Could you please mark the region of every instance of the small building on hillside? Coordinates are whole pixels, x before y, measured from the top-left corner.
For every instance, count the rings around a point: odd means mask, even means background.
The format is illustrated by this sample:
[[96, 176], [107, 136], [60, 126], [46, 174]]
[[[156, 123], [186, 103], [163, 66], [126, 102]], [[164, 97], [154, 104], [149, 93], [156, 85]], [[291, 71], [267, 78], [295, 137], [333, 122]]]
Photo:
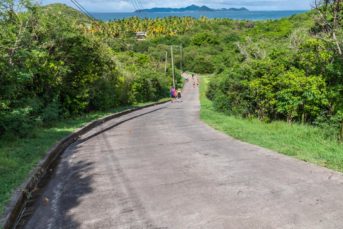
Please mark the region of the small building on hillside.
[[141, 32], [136, 32], [136, 39], [139, 40], [145, 40], [147, 37], [147, 32], [139, 31]]

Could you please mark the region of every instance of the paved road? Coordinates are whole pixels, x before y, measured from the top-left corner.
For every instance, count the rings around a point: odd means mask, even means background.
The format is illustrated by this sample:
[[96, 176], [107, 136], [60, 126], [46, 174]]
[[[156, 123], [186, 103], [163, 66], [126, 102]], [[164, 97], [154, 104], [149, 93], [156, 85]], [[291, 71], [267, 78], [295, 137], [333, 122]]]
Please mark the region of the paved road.
[[[199, 111], [198, 90], [186, 85], [184, 102], [157, 106], [139, 111], [109, 122], [89, 133], [66, 151], [51, 181], [46, 188], [39, 207], [34, 213], [25, 228], [35, 229], [98, 228], [122, 228], [126, 229], [163, 228], [177, 229], [196, 228], [234, 229], [247, 228], [301, 228], [312, 229], [319, 228], [330, 229], [343, 228], [343, 178], [341, 174], [280, 155], [265, 149], [235, 140], [212, 129], [199, 120]], [[44, 204], [43, 197], [47, 197], [50, 201]], [[115, 125], [126, 120], [123, 124]]]

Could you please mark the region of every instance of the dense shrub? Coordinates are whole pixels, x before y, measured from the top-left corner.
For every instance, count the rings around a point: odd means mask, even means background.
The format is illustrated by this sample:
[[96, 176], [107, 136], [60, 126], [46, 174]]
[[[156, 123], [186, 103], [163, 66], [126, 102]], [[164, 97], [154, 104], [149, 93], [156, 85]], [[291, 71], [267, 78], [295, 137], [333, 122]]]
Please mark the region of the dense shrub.
[[[215, 108], [220, 111], [231, 114], [244, 116], [255, 116], [264, 121], [284, 120], [290, 123], [294, 122], [307, 123], [322, 126], [328, 136], [343, 140], [343, 119], [341, 115], [343, 108], [343, 99], [342, 62], [338, 63], [338, 58], [341, 62], [342, 58], [333, 43], [327, 42], [315, 35], [309, 33], [310, 27], [298, 28], [292, 33], [292, 23], [298, 24], [296, 16], [291, 19], [285, 19], [278, 21], [259, 23], [252, 29], [254, 33], [253, 39], [249, 37], [245, 39], [233, 39], [241, 41], [237, 45], [239, 52], [235, 54], [238, 58], [230, 58], [229, 60], [236, 64], [228, 63], [226, 70], [211, 80], [207, 93], [208, 98], [212, 100]], [[286, 34], [292, 34], [286, 38]], [[247, 33], [252, 36], [251, 31]], [[297, 32], [296, 31], [301, 31], [301, 35]], [[228, 38], [224, 39], [229, 42]]]
[[41, 124], [40, 120], [36, 117], [36, 119], [32, 114], [32, 108], [28, 107], [24, 108], [16, 109], [12, 109], [11, 111], [4, 111], [0, 112], [0, 134], [5, 135], [12, 135], [16, 137], [24, 137], [31, 134], [35, 128], [37, 126]]
[[[172, 82], [170, 61], [166, 61], [165, 56], [170, 60], [170, 44], [174, 46], [175, 67], [188, 71], [205, 74], [215, 74], [209, 85], [208, 96], [214, 103], [215, 108], [226, 113], [248, 117], [254, 116], [266, 121], [281, 120], [319, 125], [329, 125], [341, 139], [343, 124], [341, 114], [343, 110], [343, 69], [341, 49], [342, 45], [342, 19], [332, 20], [332, 7], [321, 8], [328, 11], [323, 15], [328, 20], [314, 16], [316, 11], [279, 20], [249, 22], [207, 18], [175, 17], [152, 19], [131, 18], [105, 23], [92, 21], [71, 8], [58, 4], [45, 7], [34, 6], [28, 1], [6, 0], [0, 10], [0, 135], [7, 131], [13, 131], [23, 125], [22, 131], [27, 127], [47, 123], [62, 117], [68, 117], [95, 110], [103, 110], [118, 106], [159, 99], [167, 95]], [[138, 31], [148, 31], [148, 40], [136, 42], [134, 33]], [[25, 7], [20, 13], [10, 11], [11, 5], [19, 3]], [[21, 120], [18, 127], [9, 128], [12, 111], [14, 119]], [[177, 87], [181, 86], [181, 77], [177, 68]], [[330, 24], [332, 31], [327, 30], [325, 25]], [[183, 54], [180, 48], [182, 44]]]
[[195, 35], [192, 39], [192, 44], [196, 46], [211, 45], [218, 45], [219, 43], [219, 41], [215, 35], [215, 34], [203, 32]]
[[[95, 110], [105, 110], [123, 105], [160, 99], [168, 94], [170, 80], [166, 80], [161, 65], [156, 73], [155, 65], [163, 60], [154, 60], [144, 53], [151, 47], [149, 42], [133, 43], [131, 38], [125, 41], [109, 36], [111, 31], [107, 24], [90, 21], [87, 17], [68, 7], [59, 4], [42, 7], [33, 5], [28, 1], [17, 1], [7, 0], [0, 7], [0, 106], [0, 135], [11, 133], [20, 137], [30, 133], [35, 126], [50, 123], [62, 118], [70, 117]], [[22, 8], [22, 12], [10, 11], [14, 6]], [[127, 42], [132, 42], [135, 46], [130, 46]], [[101, 26], [104, 30], [96, 32]], [[120, 51], [120, 55], [114, 51]]]

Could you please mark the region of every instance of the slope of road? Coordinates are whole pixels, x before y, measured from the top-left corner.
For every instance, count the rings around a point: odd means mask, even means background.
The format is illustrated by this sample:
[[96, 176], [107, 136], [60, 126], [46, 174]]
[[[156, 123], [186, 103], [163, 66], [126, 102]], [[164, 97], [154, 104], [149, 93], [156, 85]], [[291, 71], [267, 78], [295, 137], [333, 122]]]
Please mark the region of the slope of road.
[[41, 200], [37, 201], [37, 208], [25, 227], [37, 229], [76, 228], [173, 228], [179, 229], [192, 228], [312, 228], [343, 228], [343, 178], [342, 174], [275, 153], [259, 147], [238, 141], [214, 130], [199, 120], [199, 110], [198, 89], [186, 83], [183, 103], [171, 103], [141, 110], [106, 123], [87, 134], [65, 152], [51, 180], [45, 189]]

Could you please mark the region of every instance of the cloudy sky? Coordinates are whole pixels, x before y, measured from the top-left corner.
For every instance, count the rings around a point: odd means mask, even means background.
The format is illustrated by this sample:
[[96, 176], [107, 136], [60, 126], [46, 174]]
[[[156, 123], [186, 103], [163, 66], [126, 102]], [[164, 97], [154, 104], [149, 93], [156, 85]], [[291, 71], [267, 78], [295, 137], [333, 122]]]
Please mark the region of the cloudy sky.
[[[140, 0], [140, 1], [144, 8], [161, 7], [184, 7], [192, 4], [201, 5], [205, 5], [214, 8], [246, 7], [251, 10], [297, 10], [310, 9], [312, 4], [313, 0], [206, 0], [172, 0], [168, 1], [156, 0]], [[135, 10], [130, 0], [78, 0], [88, 11], [93, 12], [130, 12]], [[56, 2], [63, 3], [73, 6], [70, 0], [40, 0], [43, 4], [56, 3]]]

